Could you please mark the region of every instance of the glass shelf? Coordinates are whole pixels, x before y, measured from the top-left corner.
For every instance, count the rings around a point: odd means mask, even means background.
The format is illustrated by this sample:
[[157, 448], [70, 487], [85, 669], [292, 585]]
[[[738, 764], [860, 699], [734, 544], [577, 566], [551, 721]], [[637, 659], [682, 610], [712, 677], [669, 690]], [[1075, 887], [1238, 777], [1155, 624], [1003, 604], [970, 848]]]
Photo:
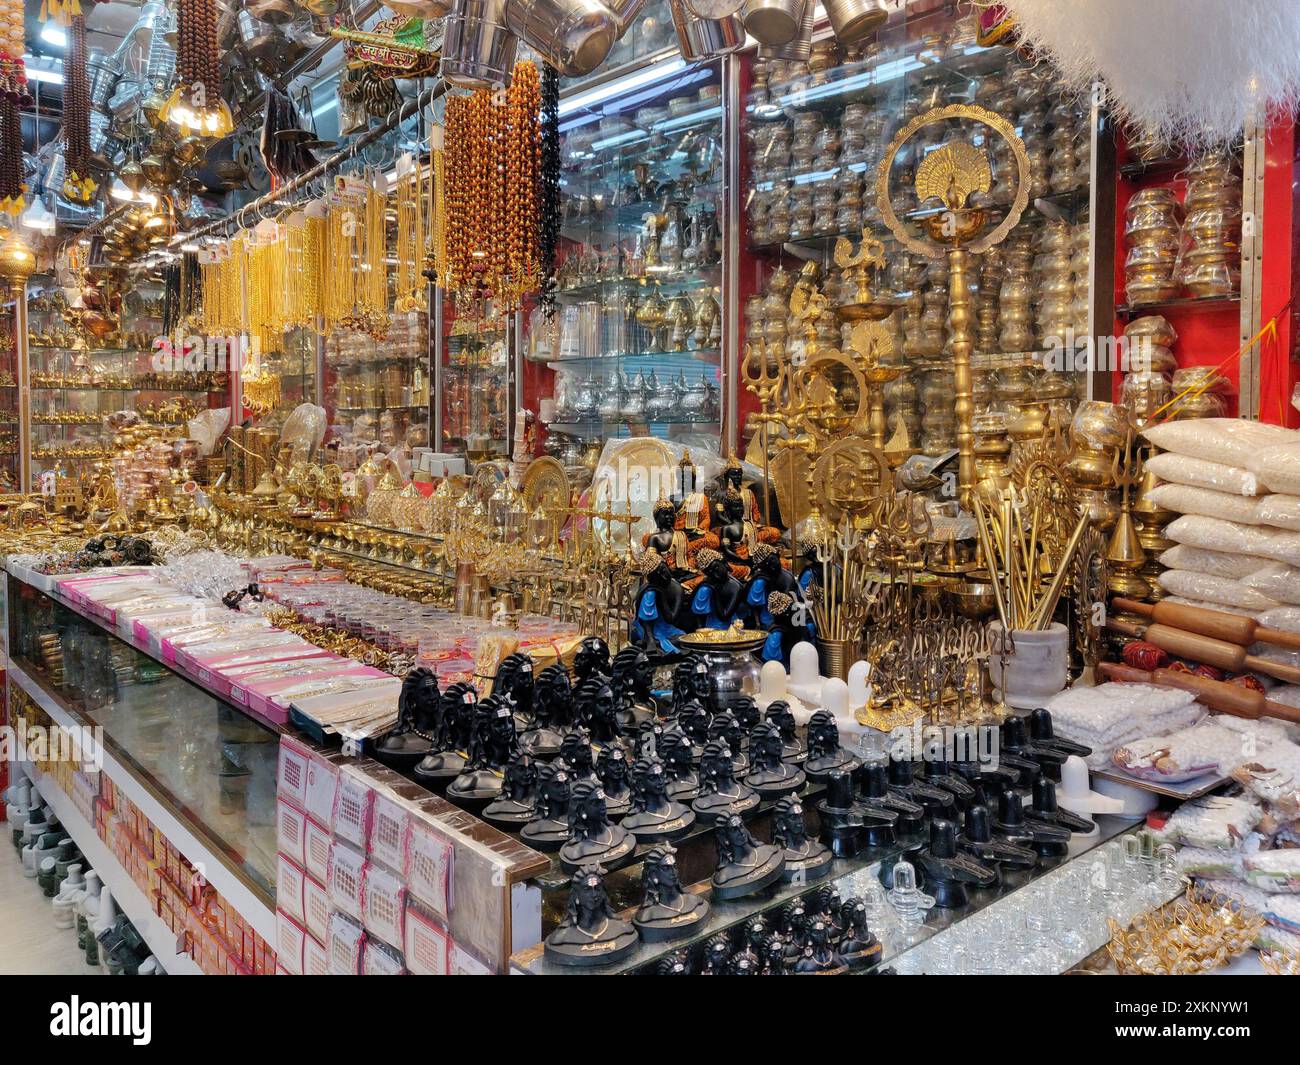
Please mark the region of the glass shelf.
[[8, 576], [10, 653], [28, 676], [75, 716], [103, 729], [105, 744], [166, 805], [171, 807], [271, 905], [274, 894], [276, 851], [276, 774], [279, 734], [192, 684], [156, 660], [28, 585]]
[[[537, 369], [525, 375], [524, 405], [541, 414], [546, 450], [565, 461], [577, 451], [594, 455], [606, 440], [640, 434], [671, 438], [690, 432], [692, 447], [720, 436], [723, 297], [724, 152], [721, 61], [684, 66], [678, 58], [666, 56], [637, 75], [636, 83], [622, 91], [614, 80], [606, 92], [566, 83], [561, 95], [561, 184], [564, 209], [557, 269], [557, 315], [550, 325], [532, 319], [525, 340], [528, 360]], [[643, 418], [643, 397], [659, 417]]]
[[1157, 314], [1181, 310], [1221, 310], [1238, 307], [1240, 303], [1240, 294], [1229, 296], [1197, 297], [1185, 297], [1162, 301], [1138, 304], [1123, 304], [1116, 307], [1116, 313], [1121, 317], [1126, 317]]

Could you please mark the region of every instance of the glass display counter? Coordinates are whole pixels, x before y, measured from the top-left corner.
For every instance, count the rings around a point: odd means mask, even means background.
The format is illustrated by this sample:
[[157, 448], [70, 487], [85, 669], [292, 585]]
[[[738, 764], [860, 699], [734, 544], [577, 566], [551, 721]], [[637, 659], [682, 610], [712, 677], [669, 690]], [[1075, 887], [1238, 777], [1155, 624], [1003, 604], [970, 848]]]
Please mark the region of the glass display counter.
[[105, 746], [164, 806], [170, 809], [270, 906], [274, 895], [276, 842], [275, 821], [278, 733], [192, 684], [158, 661], [24, 582], [8, 576], [9, 655], [24, 677], [79, 723], [102, 728]]

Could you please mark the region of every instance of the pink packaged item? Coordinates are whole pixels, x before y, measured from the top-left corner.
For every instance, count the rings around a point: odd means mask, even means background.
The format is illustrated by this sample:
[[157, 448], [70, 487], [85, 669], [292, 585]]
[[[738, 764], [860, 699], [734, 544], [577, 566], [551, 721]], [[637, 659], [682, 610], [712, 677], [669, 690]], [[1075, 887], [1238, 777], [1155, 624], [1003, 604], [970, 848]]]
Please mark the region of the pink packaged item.
[[404, 947], [407, 966], [411, 973], [418, 975], [446, 975], [448, 970], [448, 936], [443, 928], [414, 908], [406, 910]]
[[375, 793], [369, 783], [360, 774], [345, 769], [340, 775], [337, 783], [331, 827], [336, 838], [345, 840], [363, 854], [368, 842]]

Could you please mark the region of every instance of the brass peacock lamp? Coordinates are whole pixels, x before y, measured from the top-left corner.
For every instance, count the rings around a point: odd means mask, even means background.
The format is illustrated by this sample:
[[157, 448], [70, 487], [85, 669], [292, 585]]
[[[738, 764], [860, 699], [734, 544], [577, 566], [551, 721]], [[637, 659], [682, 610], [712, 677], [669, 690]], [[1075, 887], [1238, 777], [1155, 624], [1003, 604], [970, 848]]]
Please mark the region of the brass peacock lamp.
[[[974, 345], [972, 302], [969, 279], [971, 254], [980, 254], [1004, 240], [1019, 220], [1028, 202], [1029, 164], [1026, 148], [1011, 123], [1001, 116], [975, 104], [955, 104], [929, 110], [906, 123], [896, 134], [877, 169], [877, 206], [894, 237], [910, 251], [931, 258], [947, 257], [949, 277], [949, 343], [953, 360], [959, 465], [959, 486], [962, 504], [967, 507], [977, 479], [974, 447], [971, 357]], [[919, 205], [938, 199], [940, 208], [917, 213], [923, 235], [915, 235], [895, 212], [890, 184], [893, 163], [901, 149], [921, 131], [936, 124], [947, 127], [955, 123], [983, 125], [985, 131], [1002, 137], [1009, 145], [1017, 165], [1016, 194], [1003, 220], [989, 232], [983, 232], [990, 218], [984, 208], [966, 206], [974, 192], [988, 193], [993, 180], [986, 150], [967, 140], [951, 140], [925, 155], [916, 168], [914, 183]]]

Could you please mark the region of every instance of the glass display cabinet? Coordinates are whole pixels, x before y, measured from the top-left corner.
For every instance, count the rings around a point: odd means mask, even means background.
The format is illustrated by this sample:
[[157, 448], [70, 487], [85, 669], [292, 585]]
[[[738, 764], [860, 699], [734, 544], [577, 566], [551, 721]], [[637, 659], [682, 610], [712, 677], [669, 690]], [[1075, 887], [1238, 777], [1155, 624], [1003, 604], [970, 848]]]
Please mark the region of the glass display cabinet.
[[116, 433], [133, 424], [180, 426], [201, 410], [228, 404], [229, 376], [218, 369], [160, 370], [155, 364], [154, 340], [162, 333], [163, 294], [161, 284], [136, 282], [124, 297], [108, 289], [98, 297], [103, 303], [69, 312], [61, 291], [50, 282], [39, 288], [34, 284], [29, 299], [29, 347], [31, 402], [31, 451], [33, 479], [52, 469], [66, 475], [79, 460], [110, 458]]
[[[879, 261], [868, 268], [872, 313], [886, 328], [870, 356], [880, 362], [889, 451], [938, 457], [956, 447], [955, 387], [949, 325], [949, 272], [945, 258], [921, 256], [896, 239], [877, 203], [878, 168], [892, 154], [886, 195], [897, 219], [911, 234], [944, 209], [939, 201], [916, 191], [962, 155], [926, 160], [937, 150], [958, 140], [980, 150], [989, 165], [985, 180], [975, 180], [967, 206], [986, 212], [983, 233], [997, 228], [1014, 200], [1019, 168], [1011, 145], [987, 125], [957, 116], [920, 119], [935, 108], [974, 104], [1006, 119], [1025, 144], [1028, 205], [1003, 241], [969, 261], [976, 448], [1005, 455], [1010, 439], [1035, 437], [1054, 415], [1069, 421], [1079, 401], [1089, 396], [1089, 376], [1072, 356], [1078, 340], [1091, 332], [1093, 166], [1096, 114], [1055, 91], [1047, 68], [1026, 63], [1013, 48], [977, 44], [975, 22], [965, 6], [948, 5], [886, 25], [876, 39], [848, 50], [829, 35], [815, 40], [801, 58], [770, 58], [762, 48], [749, 62], [744, 111], [742, 178], [746, 253], [741, 280], [745, 345], [758, 347], [772, 363], [799, 364], [811, 350], [839, 349], [866, 366], [852, 335], [864, 294], [856, 258], [877, 240]], [[812, 285], [826, 296], [821, 316], [798, 315], [790, 295]], [[902, 145], [897, 138], [910, 122], [918, 126]], [[1072, 357], [1047, 358], [1058, 348]]]
[[386, 448], [398, 445], [429, 446], [429, 409], [430, 395], [428, 315], [417, 311], [393, 315], [388, 335], [381, 341], [362, 333], [340, 331], [324, 340], [325, 363], [324, 404], [331, 419], [331, 439], [343, 447], [380, 443]]
[[497, 313], [489, 306], [487, 315], [458, 314], [453, 301], [447, 300], [440, 291], [437, 296], [440, 315], [437, 392], [440, 398], [437, 450], [462, 453], [474, 461], [508, 457], [512, 427], [515, 316]]
[[248, 384], [247, 374], [241, 384], [246, 413], [250, 411], [258, 428], [279, 429], [295, 408], [303, 403], [321, 403], [319, 351], [320, 337], [311, 329], [299, 328], [285, 333], [278, 349], [264, 353], [254, 371], [265, 382], [275, 382], [271, 388], [262, 388]]
[[276, 843], [275, 822], [278, 733], [192, 684], [157, 660], [27, 584], [8, 576], [9, 654], [29, 682], [36, 684], [74, 718], [103, 730], [104, 743], [170, 809], [178, 811], [193, 830], [270, 904], [274, 892]]
[[560, 105], [562, 218], [558, 266], [558, 308], [553, 323], [530, 322], [527, 356], [552, 372], [541, 375], [537, 395], [525, 397], [547, 427], [547, 450], [556, 455], [581, 454], [611, 438], [653, 436], [717, 449], [725, 404], [722, 378], [725, 173], [721, 61], [687, 67], [672, 57], [649, 65], [626, 86], [616, 78], [595, 87], [586, 82], [564, 87]]
[[19, 447], [20, 417], [18, 402], [18, 352], [14, 306], [11, 293], [0, 307], [0, 491], [11, 492], [18, 488], [21, 477]]

